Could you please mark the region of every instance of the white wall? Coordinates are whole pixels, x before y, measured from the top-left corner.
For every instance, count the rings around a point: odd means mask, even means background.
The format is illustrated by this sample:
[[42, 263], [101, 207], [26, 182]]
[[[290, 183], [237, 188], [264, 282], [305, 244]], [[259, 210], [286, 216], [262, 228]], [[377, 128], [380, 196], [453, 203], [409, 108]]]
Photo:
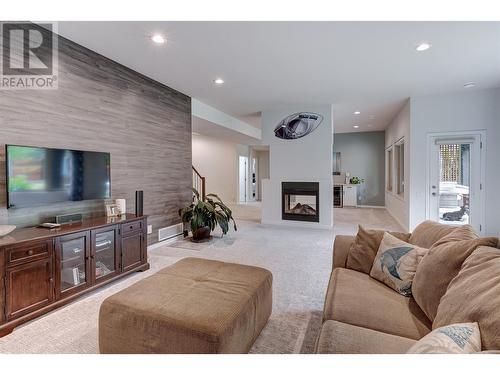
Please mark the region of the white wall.
[[[263, 180], [262, 213], [262, 222], [267, 223], [310, 226], [329, 228], [333, 226], [333, 190], [332, 167], [333, 127], [332, 105], [318, 106], [298, 106], [262, 111], [262, 143], [270, 146], [270, 180]], [[281, 181], [315, 181], [320, 183], [320, 223], [311, 223], [288, 221], [281, 221]], [[278, 123], [287, 116], [302, 111], [314, 112], [324, 116], [323, 121], [317, 129], [310, 134], [302, 138], [294, 140], [285, 140], [275, 137], [274, 130]]]
[[410, 161], [411, 142], [410, 137], [410, 100], [408, 100], [386, 129], [385, 134], [385, 145], [386, 149], [402, 138], [404, 137], [405, 141], [404, 149], [405, 171], [405, 186], [403, 198], [395, 192], [395, 186], [393, 183], [393, 193], [386, 190], [387, 173], [388, 173], [386, 166], [386, 174], [384, 183], [385, 195], [385, 204], [388, 211], [407, 231], [409, 227], [410, 207], [410, 192], [412, 187], [409, 181], [411, 177], [410, 172], [411, 168]]
[[237, 186], [238, 180], [238, 157], [239, 145], [230, 142], [218, 140], [218, 139], [201, 135], [193, 135], [192, 140], [192, 157], [194, 166], [202, 176], [206, 177], [206, 187], [207, 193], [214, 193], [219, 195], [224, 202], [235, 202], [238, 194]]
[[424, 156], [427, 149], [427, 138], [429, 133], [453, 131], [468, 131], [485, 130], [486, 134], [483, 144], [486, 152], [486, 158], [485, 162], [486, 174], [484, 187], [486, 208], [485, 233], [489, 235], [500, 235], [500, 195], [498, 191], [500, 184], [500, 89], [485, 90], [411, 98], [411, 138], [410, 161], [411, 178], [410, 205], [411, 209], [409, 225], [411, 229], [426, 218], [426, 209], [427, 189], [426, 172], [428, 164]]

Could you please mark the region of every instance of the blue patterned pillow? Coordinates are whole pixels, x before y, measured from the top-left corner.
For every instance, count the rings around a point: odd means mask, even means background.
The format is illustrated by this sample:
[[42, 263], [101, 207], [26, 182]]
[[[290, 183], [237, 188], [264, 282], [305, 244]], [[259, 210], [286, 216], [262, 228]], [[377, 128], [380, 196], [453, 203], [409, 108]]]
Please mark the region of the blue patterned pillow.
[[481, 349], [481, 338], [478, 323], [459, 323], [437, 328], [421, 339], [409, 349], [407, 353], [412, 354], [467, 354], [479, 352]]
[[418, 264], [423, 257], [428, 251], [428, 249], [421, 248], [415, 245], [410, 244], [399, 239], [386, 232], [381, 242], [370, 273], [370, 276], [382, 282], [404, 296], [410, 296], [413, 279], [415, 275]]

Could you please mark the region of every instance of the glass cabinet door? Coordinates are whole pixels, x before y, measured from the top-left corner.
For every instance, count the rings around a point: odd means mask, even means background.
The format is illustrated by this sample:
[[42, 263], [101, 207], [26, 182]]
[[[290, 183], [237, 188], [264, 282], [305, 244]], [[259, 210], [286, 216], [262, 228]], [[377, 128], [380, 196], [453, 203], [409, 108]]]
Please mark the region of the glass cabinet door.
[[78, 286], [87, 283], [87, 276], [86, 267], [87, 263], [86, 248], [86, 237], [79, 237], [74, 239], [62, 240], [60, 244], [60, 288], [61, 292]]
[[115, 230], [113, 229], [108, 231], [97, 233], [95, 235], [95, 276], [96, 280], [97, 280], [115, 272], [116, 268], [116, 258], [115, 246], [116, 248]]

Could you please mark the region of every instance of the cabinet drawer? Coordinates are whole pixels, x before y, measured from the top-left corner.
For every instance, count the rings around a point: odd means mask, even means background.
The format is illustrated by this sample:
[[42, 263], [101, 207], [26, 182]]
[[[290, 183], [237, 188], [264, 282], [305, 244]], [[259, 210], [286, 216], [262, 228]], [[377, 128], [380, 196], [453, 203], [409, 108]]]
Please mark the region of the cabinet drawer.
[[16, 246], [7, 248], [6, 251], [7, 265], [8, 267], [26, 263], [37, 260], [43, 259], [51, 256], [53, 247], [52, 240], [45, 241], [41, 241], [27, 244], [23, 244]]
[[128, 234], [140, 231], [144, 230], [143, 229], [143, 220], [139, 220], [139, 221], [130, 222], [125, 224], [122, 224], [121, 231], [122, 229], [122, 236], [126, 236]]

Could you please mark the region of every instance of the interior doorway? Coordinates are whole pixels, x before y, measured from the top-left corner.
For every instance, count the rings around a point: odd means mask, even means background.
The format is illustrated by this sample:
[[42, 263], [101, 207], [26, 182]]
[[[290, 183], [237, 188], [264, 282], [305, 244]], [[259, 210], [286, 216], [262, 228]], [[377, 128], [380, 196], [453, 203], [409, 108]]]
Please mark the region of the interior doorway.
[[433, 135], [429, 137], [430, 156], [428, 193], [427, 218], [445, 224], [456, 225], [471, 224], [478, 233], [483, 233], [484, 202], [483, 179], [483, 166], [484, 160], [481, 133], [451, 133], [445, 134]]
[[239, 156], [239, 182], [238, 186], [239, 194], [239, 202], [247, 202], [248, 200], [248, 156]]

